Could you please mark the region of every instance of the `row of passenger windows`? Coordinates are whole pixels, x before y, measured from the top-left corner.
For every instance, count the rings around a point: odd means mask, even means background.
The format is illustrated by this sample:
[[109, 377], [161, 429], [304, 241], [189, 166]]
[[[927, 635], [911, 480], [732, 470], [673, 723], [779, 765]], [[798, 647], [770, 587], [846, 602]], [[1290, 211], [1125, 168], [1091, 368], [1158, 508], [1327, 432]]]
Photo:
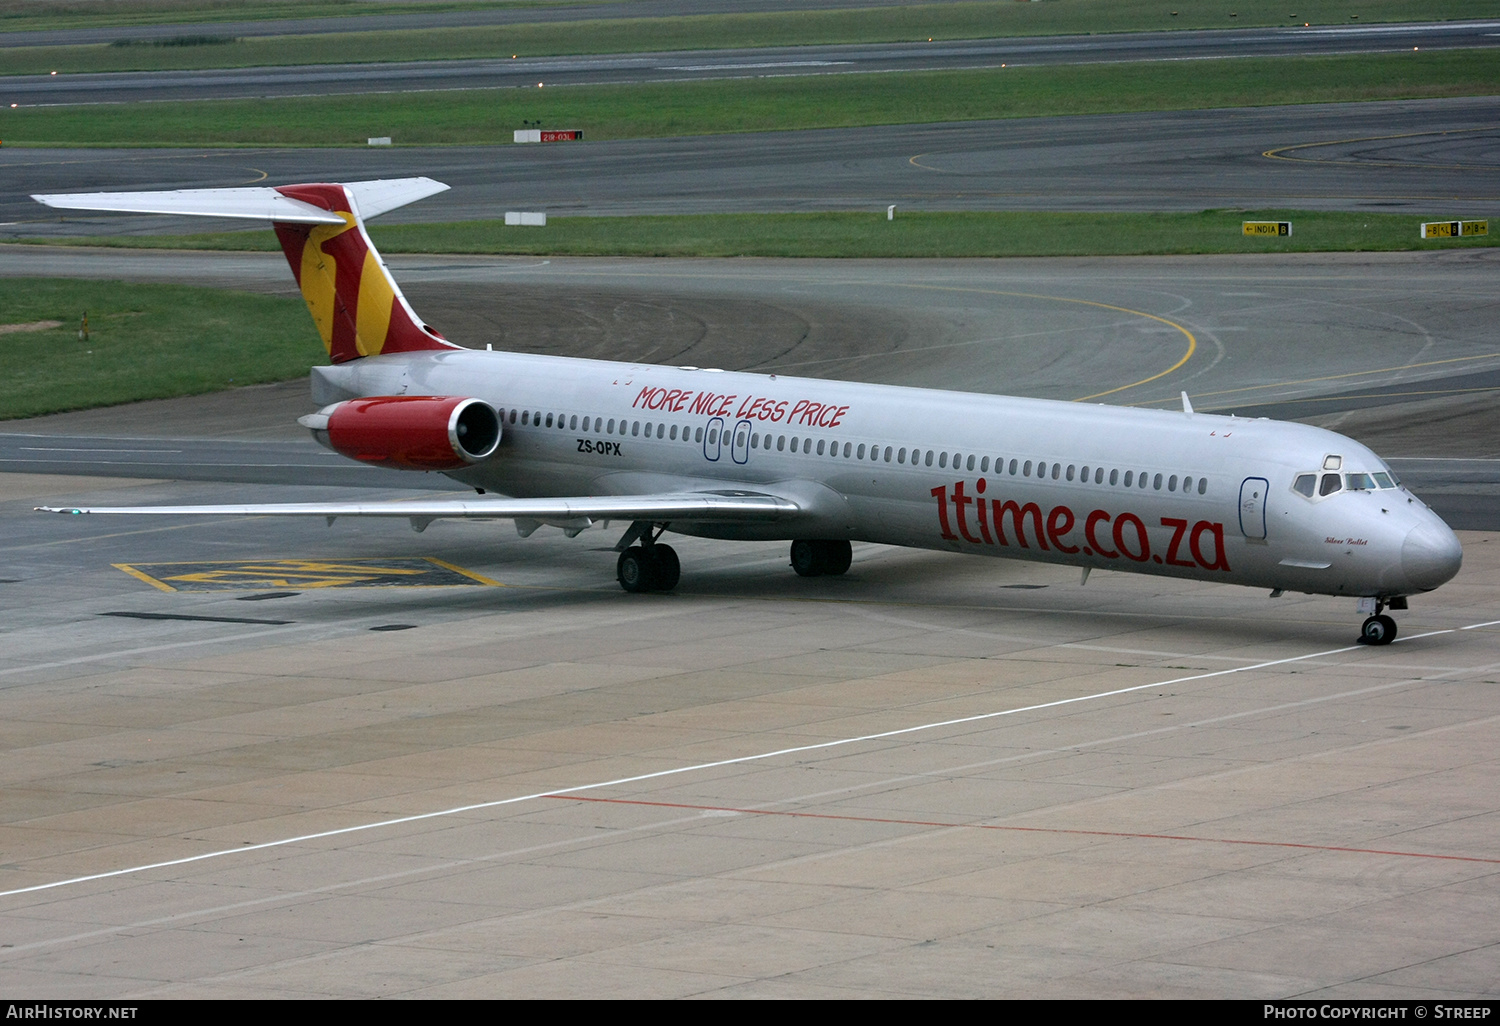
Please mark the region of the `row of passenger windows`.
[[[944, 469], [991, 472], [991, 456], [917, 448], [883, 446], [807, 437], [749, 433], [748, 447], [786, 452]], [[1009, 459], [998, 457], [993, 460], [994, 473], [1043, 479], [1089, 482], [1129, 488], [1205, 493], [1208, 488], [1207, 478], [1096, 467], [1056, 462]], [[705, 429], [659, 423], [585, 417], [563, 415], [520, 410], [519, 418], [522, 425], [672, 440], [704, 443]], [[723, 429], [722, 445], [747, 445], [744, 428], [732, 439], [730, 429]], [[707, 445], [721, 445], [719, 428], [707, 429]], [[518, 412], [510, 409], [507, 422], [517, 424]]]

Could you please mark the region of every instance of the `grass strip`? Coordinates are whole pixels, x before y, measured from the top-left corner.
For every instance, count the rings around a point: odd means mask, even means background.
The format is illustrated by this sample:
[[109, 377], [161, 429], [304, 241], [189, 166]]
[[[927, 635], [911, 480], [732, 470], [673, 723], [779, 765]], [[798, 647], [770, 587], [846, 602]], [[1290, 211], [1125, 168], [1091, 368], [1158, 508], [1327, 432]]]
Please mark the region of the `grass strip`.
[[398, 145], [490, 145], [510, 142], [522, 121], [584, 130], [588, 140], [962, 121], [1033, 116], [1131, 112], [1482, 95], [1500, 92], [1500, 48], [1350, 56], [1242, 59], [892, 74], [850, 74], [658, 84], [479, 90], [296, 98], [0, 109], [0, 137], [7, 146], [299, 146], [364, 145], [369, 136], [391, 136]]
[[601, 18], [582, 21], [252, 37], [196, 46], [126, 46], [101, 44], [7, 49], [3, 66], [8, 74], [184, 69], [452, 59], [664, 51], [850, 43], [907, 42], [1026, 36], [1170, 30], [1481, 19], [1494, 17], [1494, 0], [1288, 0], [1282, 4], [1247, 3], [1242, 0], [1049, 0], [1043, 3], [1017, 3], [1004, 0], [960, 2], [838, 10], [696, 15], [660, 18]]
[[[326, 362], [326, 354], [301, 300], [185, 286], [47, 279], [0, 279], [0, 322], [13, 325], [56, 319], [63, 327], [0, 334], [0, 420], [149, 399], [204, 393], [244, 385], [286, 380], [306, 374], [312, 365]], [[87, 311], [90, 334], [87, 342], [78, 338], [79, 319]]]
[[[502, 220], [370, 227], [372, 238], [383, 253], [470, 254], [576, 256], [923, 258], [1432, 250], [1500, 245], [1500, 222], [1495, 235], [1451, 240], [1421, 240], [1419, 223], [1451, 218], [1451, 211], [1430, 216], [1282, 210], [1212, 210], [1194, 213], [994, 212], [899, 212], [892, 222], [879, 213], [751, 214], [552, 218], [545, 227], [506, 227]], [[256, 230], [195, 235], [100, 237], [27, 241], [129, 248], [278, 251], [272, 232]], [[1240, 230], [1245, 220], [1292, 221], [1293, 233], [1286, 237], [1245, 237]]]
[[469, 0], [398, 2], [359, 0], [0, 0], [0, 32], [39, 31], [123, 26], [304, 19], [548, 6], [554, 3], [607, 3], [611, 0]]

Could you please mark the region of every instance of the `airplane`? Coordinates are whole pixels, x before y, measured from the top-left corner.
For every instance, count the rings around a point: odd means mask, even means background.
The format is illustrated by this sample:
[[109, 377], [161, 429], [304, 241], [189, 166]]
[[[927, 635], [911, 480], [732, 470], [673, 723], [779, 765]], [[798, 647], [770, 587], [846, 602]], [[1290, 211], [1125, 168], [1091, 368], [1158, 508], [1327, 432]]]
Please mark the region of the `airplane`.
[[679, 581], [680, 558], [661, 538], [666, 532], [717, 539], [789, 541], [791, 566], [803, 578], [847, 572], [855, 541], [1047, 562], [1091, 570], [1114, 570], [1357, 599], [1363, 644], [1390, 644], [1398, 631], [1390, 611], [1454, 578], [1462, 562], [1461, 544], [1447, 524], [1408, 490], [1372, 450], [1334, 432], [1292, 423], [1196, 413], [1184, 391], [1181, 410], [1151, 410], [794, 377], [473, 350], [451, 343], [414, 313], [365, 231], [366, 220], [449, 188], [428, 178], [161, 192], [35, 195], [34, 200], [57, 208], [244, 218], [271, 222], [331, 360], [310, 373], [316, 412], [298, 419], [322, 444], [356, 461], [444, 475], [476, 491], [476, 498], [392, 502], [37, 508], [64, 514], [279, 515], [407, 518], [419, 532], [437, 519], [510, 519], [524, 538], [546, 524], [573, 536], [603, 521], [630, 522], [617, 545], [616, 578], [627, 592], [671, 591]]

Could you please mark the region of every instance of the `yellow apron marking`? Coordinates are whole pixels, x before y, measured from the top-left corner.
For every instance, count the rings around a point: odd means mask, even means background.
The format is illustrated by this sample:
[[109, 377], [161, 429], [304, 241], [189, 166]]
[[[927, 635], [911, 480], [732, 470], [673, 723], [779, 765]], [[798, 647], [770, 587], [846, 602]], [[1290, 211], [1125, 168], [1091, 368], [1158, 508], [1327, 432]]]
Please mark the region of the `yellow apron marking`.
[[1187, 340], [1188, 344], [1185, 352], [1175, 363], [1155, 374], [1137, 381], [1073, 400], [1080, 403], [1140, 386], [1171, 374], [1187, 363], [1196, 352], [1196, 338], [1187, 328], [1169, 319], [1145, 312], [1105, 303], [1074, 298], [986, 289], [970, 287], [899, 283], [895, 283], [897, 287], [937, 291], [958, 292], [1019, 297], [1074, 304], [1110, 310], [1159, 322], [1180, 332]]
[[272, 588], [314, 589], [344, 587], [385, 587], [504, 586], [496, 581], [433, 557], [380, 559], [296, 559], [135, 564], [112, 564], [118, 569], [163, 591], [209, 591]]

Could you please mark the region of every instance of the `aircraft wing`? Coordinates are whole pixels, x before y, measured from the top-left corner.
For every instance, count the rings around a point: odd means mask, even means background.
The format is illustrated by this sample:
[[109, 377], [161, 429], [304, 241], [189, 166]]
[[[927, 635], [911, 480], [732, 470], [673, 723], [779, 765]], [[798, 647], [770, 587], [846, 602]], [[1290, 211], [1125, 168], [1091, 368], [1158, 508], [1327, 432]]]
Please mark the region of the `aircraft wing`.
[[359, 503], [293, 503], [119, 507], [36, 507], [36, 511], [69, 514], [116, 514], [318, 516], [331, 520], [342, 517], [392, 517], [423, 521], [439, 519], [508, 519], [565, 524], [611, 519], [655, 521], [736, 522], [771, 520], [799, 512], [801, 507], [786, 498], [765, 493], [732, 491], [550, 498], [486, 498]]

